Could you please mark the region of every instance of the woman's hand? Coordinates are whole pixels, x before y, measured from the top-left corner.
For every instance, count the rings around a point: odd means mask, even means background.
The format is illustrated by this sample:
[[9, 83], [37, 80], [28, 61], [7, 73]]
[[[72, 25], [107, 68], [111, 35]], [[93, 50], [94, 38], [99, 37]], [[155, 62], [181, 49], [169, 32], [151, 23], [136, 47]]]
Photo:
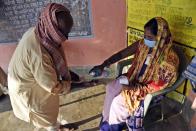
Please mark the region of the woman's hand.
[[95, 77], [100, 76], [102, 73], [104, 69], [104, 66], [102, 65], [97, 65], [99, 66], [95, 66], [89, 71], [89, 75], [90, 74]]

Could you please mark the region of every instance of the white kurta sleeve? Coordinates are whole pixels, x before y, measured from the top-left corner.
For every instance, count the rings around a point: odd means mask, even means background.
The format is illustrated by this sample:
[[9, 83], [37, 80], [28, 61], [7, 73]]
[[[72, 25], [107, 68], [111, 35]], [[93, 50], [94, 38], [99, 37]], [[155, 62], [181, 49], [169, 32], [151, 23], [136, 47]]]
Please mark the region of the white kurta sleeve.
[[[56, 87], [59, 82], [57, 80], [57, 75], [55, 70], [54, 65], [51, 59], [48, 55], [41, 52], [41, 48], [40, 51], [36, 51], [32, 49], [30, 53], [29, 58], [30, 69], [34, 77], [34, 78], [39, 85], [47, 91], [50, 92], [52, 91], [52, 88]], [[38, 45], [39, 47], [39, 44]]]

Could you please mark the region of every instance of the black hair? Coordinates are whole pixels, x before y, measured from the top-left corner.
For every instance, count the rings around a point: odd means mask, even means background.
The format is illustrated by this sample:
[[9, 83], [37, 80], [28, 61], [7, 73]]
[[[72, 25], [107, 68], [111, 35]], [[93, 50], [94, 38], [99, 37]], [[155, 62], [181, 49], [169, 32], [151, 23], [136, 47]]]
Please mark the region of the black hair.
[[153, 35], [157, 35], [158, 29], [158, 24], [155, 18], [150, 19], [144, 26], [144, 29], [149, 28], [147, 29], [151, 29], [150, 30]]

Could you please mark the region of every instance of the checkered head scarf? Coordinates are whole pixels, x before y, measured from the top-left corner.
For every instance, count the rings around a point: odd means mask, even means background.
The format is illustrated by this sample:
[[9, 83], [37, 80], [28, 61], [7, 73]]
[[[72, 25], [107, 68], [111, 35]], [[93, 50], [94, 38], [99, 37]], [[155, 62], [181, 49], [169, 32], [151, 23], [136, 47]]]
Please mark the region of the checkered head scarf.
[[53, 60], [58, 78], [59, 79], [70, 80], [70, 76], [68, 68], [66, 61], [65, 55], [61, 48], [61, 44], [68, 39], [67, 38], [60, 30], [60, 26], [59, 28], [58, 23], [56, 16], [56, 13], [59, 12], [64, 12], [71, 16], [69, 10], [65, 7], [62, 5], [54, 3], [50, 3], [52, 4], [48, 4], [42, 11], [35, 29], [35, 33], [41, 44], [47, 50], [51, 56]]

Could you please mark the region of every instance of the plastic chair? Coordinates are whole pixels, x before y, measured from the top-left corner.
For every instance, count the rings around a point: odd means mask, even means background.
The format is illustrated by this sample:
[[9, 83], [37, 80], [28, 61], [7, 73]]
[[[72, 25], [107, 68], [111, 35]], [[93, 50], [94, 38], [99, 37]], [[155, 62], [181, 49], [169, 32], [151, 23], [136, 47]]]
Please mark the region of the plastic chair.
[[[144, 117], [145, 117], [150, 106], [153, 99], [156, 97], [165, 95], [177, 89], [185, 80], [185, 79], [182, 74], [183, 72], [186, 68], [188, 64], [188, 61], [184, 53], [183, 54], [183, 50], [177, 46], [173, 46], [173, 48], [176, 52], [179, 57], [180, 61], [179, 68], [179, 75], [176, 81], [171, 87], [167, 87], [167, 88], [161, 90], [154, 93], [149, 94], [145, 97], [144, 102]], [[131, 63], [132, 59], [127, 59], [122, 61], [117, 64], [117, 76], [123, 75], [122, 74], [123, 68], [129, 65], [131, 65]], [[163, 114], [161, 110], [161, 115], [163, 116]], [[163, 117], [161, 118], [163, 119]]]

